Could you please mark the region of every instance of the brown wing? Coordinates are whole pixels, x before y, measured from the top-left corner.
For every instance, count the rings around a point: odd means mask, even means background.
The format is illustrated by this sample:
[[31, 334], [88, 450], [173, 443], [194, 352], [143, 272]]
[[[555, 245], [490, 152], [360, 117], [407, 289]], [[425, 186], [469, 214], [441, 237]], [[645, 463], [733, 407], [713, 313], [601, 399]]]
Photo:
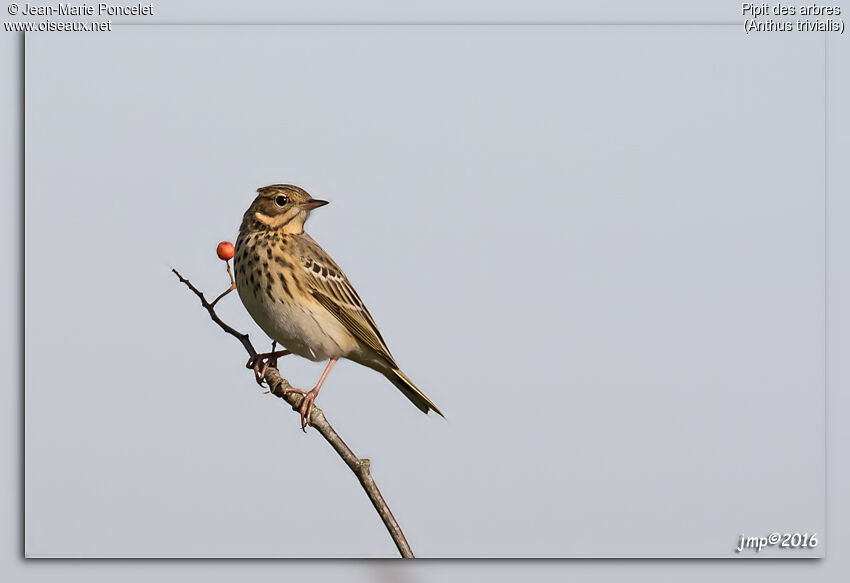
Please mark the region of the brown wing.
[[386, 359], [394, 368], [396, 364], [373, 319], [355, 290], [339, 267], [323, 252], [315, 252], [302, 258], [301, 267], [304, 271], [309, 289], [314, 298], [342, 323], [348, 331], [364, 344]]

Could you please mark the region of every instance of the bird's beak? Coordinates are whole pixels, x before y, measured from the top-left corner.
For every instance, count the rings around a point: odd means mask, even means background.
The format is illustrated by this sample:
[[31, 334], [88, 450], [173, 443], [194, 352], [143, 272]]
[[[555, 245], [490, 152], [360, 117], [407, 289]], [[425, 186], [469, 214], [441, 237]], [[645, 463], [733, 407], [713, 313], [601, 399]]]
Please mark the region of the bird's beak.
[[301, 206], [307, 210], [312, 210], [319, 207], [329, 204], [329, 201], [314, 199], [308, 201], [301, 204]]

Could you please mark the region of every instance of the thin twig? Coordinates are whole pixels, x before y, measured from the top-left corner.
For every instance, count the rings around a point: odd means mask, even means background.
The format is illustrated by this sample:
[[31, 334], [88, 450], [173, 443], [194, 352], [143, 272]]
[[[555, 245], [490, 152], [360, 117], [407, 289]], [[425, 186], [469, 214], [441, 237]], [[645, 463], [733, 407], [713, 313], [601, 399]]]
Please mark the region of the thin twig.
[[207, 301], [203, 293], [198, 290], [191, 282], [183, 277], [175, 268], [171, 270], [178, 278], [184, 284], [200, 299], [202, 305], [209, 313], [213, 321], [217, 324], [227, 333], [237, 338], [242, 344], [251, 357], [256, 356], [257, 353], [249, 339], [248, 334], [239, 332], [221, 320], [216, 313], [212, 304]]
[[236, 284], [230, 268], [230, 261], [226, 259], [226, 268], [230, 281], [230, 286], [215, 298], [210, 304], [210, 308], [214, 308], [214, 307], [220, 300], [231, 292], [236, 289]]
[[[355, 475], [378, 513], [403, 558], [414, 558], [414, 555], [401, 529], [380, 492], [370, 472], [370, 460], [356, 456], [332, 427], [319, 407], [314, 406], [309, 419], [310, 423], [329, 443]], [[171, 271], [200, 299], [202, 307], [207, 310], [212, 320], [227, 333], [238, 339], [251, 357], [258, 355], [247, 334], [239, 332], [221, 320], [215, 311], [214, 304], [207, 301], [205, 295], [175, 269]], [[293, 388], [289, 382], [281, 376], [277, 368], [270, 365], [266, 370], [264, 378], [270, 388], [270, 394], [285, 400], [295, 412], [299, 410], [303, 397], [297, 393], [284, 391]]]

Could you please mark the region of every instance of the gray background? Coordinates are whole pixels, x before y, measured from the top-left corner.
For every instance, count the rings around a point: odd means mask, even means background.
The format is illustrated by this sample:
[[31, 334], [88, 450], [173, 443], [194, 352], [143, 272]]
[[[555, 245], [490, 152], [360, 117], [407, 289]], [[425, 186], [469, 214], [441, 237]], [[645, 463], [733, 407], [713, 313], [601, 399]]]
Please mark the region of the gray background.
[[[167, 268], [174, 265], [212, 294], [227, 282], [213, 249], [218, 239], [231, 239], [256, 186], [278, 181], [298, 183], [333, 205], [315, 213], [308, 229], [347, 269], [405, 369], [447, 414], [448, 422], [424, 417], [375, 373], [346, 362], [331, 377], [319, 402], [355, 450], [374, 459], [375, 475], [421, 556], [730, 556], [741, 533], [824, 532], [823, 88], [821, 36], [789, 42], [778, 35], [752, 41], [735, 28], [366, 26], [124, 27], [111, 35], [32, 35], [27, 45], [26, 351], [26, 545], [31, 556], [383, 556], [394, 552], [364, 496], [318, 435], [300, 436], [295, 417], [252, 385], [239, 345], [216, 330]], [[291, 358], [283, 363], [283, 373], [300, 387], [314, 383], [323, 366]], [[238, 329], [259, 333], [234, 295], [220, 310]], [[45, 342], [60, 349], [49, 360], [63, 375], [62, 388], [37, 372]], [[793, 124], [779, 123], [788, 111], [804, 111]]]
[[[650, 563], [625, 563], [602, 565], [598, 563], [559, 564], [534, 565], [530, 563], [516, 564], [502, 564], [493, 567], [510, 577], [515, 577], [521, 572], [529, 572], [540, 575], [556, 575], [568, 567], [572, 572], [580, 571], [586, 574], [599, 574], [601, 578], [613, 570], [628, 569], [630, 576], [643, 573], [656, 579], [666, 573], [679, 577], [685, 570], [691, 571], [694, 563], [668, 563], [662, 566]], [[842, 342], [846, 343], [846, 308], [840, 301], [842, 288], [847, 284], [846, 262], [841, 261], [839, 238], [843, 236], [839, 229], [833, 228], [828, 231], [828, 237], [830, 253], [827, 258], [829, 291], [829, 324], [827, 331], [830, 355], [841, 351]], [[136, 566], [135, 572], [180, 575], [188, 574], [227, 573], [230, 577], [237, 569], [259, 575], [263, 573], [279, 574], [284, 567], [266, 564], [221, 566], [197, 564], [171, 564], [159, 565], [149, 563], [143, 568]], [[833, 494], [847, 484], [845, 468], [834, 447], [829, 453], [830, 464], [830, 515], [846, 516], [846, 500]], [[450, 566], [428, 565], [412, 571], [392, 571], [378, 570], [379, 574], [398, 575], [405, 574], [414, 579], [431, 574], [457, 574], [467, 577], [477, 571], [492, 572], [492, 568], [481, 563], [460, 565], [456, 563]], [[841, 148], [847, 148], [846, 139], [840, 129], [846, 126], [846, 119], [840, 111], [833, 107], [830, 118], [832, 128], [829, 134], [830, 151], [829, 159], [835, 161], [841, 157]], [[358, 573], [367, 578], [374, 573], [368, 564], [356, 566], [347, 565], [341, 566], [296, 565], [290, 564], [286, 572], [291, 574], [300, 569], [313, 573], [318, 572], [330, 575], [342, 571]], [[782, 564], [782, 576], [799, 578], [799, 569], [806, 569], [808, 578], [816, 571], [824, 576], [838, 568], [837, 557], [833, 556], [827, 562], [789, 565]], [[57, 569], [70, 569], [80, 574], [92, 572], [85, 564], [76, 563], [72, 568], [66, 564], [57, 563], [34, 565], [30, 562], [27, 568], [9, 563], [18, 575], [28, 574], [34, 577], [38, 574]], [[715, 563], [706, 568], [711, 577], [730, 570], [745, 570], [752, 576], [755, 568], [775, 581], [780, 567], [776, 564], [764, 564], [758, 567]], [[834, 359], [829, 358], [827, 371], [830, 388], [840, 384], [847, 371]], [[830, 42], [830, 70], [835, 71], [841, 70], [844, 57], [842, 43]], [[830, 200], [828, 225], [841, 224], [841, 213], [846, 211], [842, 200], [832, 196]], [[838, 392], [830, 391], [829, 419], [840, 418], [842, 411], [846, 411], [846, 404]], [[842, 95], [847, 96], [843, 78], [834, 73], [831, 77], [830, 99], [833, 103], [840, 102]], [[19, 443], [19, 434], [15, 432], [18, 423], [13, 421], [17, 411], [14, 399], [7, 410], [10, 415], [9, 430], [9, 444]], [[828, 171], [830, 178], [830, 192], [834, 194], [844, 178], [835, 164], [831, 164]], [[832, 544], [836, 544], [846, 533], [840, 521], [831, 520], [829, 533]], [[14, 212], [4, 215], [10, 222], [6, 231], [10, 247], [15, 245]], [[839, 442], [843, 428], [836, 423], [829, 423], [828, 430], [831, 442]], [[359, 277], [351, 265], [345, 263], [363, 293], [367, 294], [364, 278]], [[101, 565], [98, 571], [108, 577], [118, 566]], [[7, 547], [13, 545], [16, 529], [10, 525], [6, 532], [9, 537]], [[391, 341], [401, 360], [406, 362], [400, 351], [399, 340], [391, 335]], [[8, 156], [10, 175], [14, 175], [14, 156]], [[12, 86], [4, 90], [7, 96], [14, 99], [16, 92]], [[389, 336], [389, 322], [379, 317], [379, 321]], [[376, 311], [375, 298], [368, 294], [367, 299]], [[6, 140], [11, 150], [19, 144], [14, 140]], [[8, 498], [12, 505], [15, 499], [13, 487]], [[4, 39], [10, 48], [15, 48], [8, 35]], [[11, 293], [14, 288], [13, 282], [7, 282], [7, 290]], [[14, 350], [4, 351], [5, 356], [14, 357]], [[320, 221], [314, 221], [314, 231], [318, 232]], [[14, 447], [8, 451], [12, 456], [10, 463], [14, 463]], [[410, 373], [417, 374], [411, 365], [407, 365]], [[13, 360], [6, 369], [10, 369], [15, 365]], [[432, 391], [432, 396], [436, 399], [440, 396]]]

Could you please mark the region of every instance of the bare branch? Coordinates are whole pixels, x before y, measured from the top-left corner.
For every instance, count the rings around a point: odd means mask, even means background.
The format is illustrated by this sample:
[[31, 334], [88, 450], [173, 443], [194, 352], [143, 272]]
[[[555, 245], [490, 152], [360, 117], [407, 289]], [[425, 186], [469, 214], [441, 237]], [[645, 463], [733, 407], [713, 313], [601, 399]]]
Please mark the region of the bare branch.
[[[356, 456], [332, 427], [320, 407], [314, 406], [309, 419], [311, 425], [324, 437], [355, 475], [378, 513], [403, 558], [414, 558], [414, 555], [403, 533], [378, 488], [370, 473], [370, 460]], [[205, 295], [175, 269], [171, 270], [199, 299], [203, 308], [207, 310], [211, 318], [222, 330], [238, 339], [251, 357], [258, 355], [247, 334], [239, 332], [220, 319], [215, 311], [214, 306], [223, 293], [212, 303], [208, 302]], [[299, 410], [303, 397], [297, 393], [284, 391], [293, 388], [289, 382], [281, 376], [277, 368], [269, 365], [265, 372], [264, 379], [270, 388], [270, 394], [282, 399], [288, 403], [295, 412]]]
[[239, 332], [221, 320], [216, 313], [213, 305], [207, 301], [203, 293], [198, 290], [191, 282], [183, 277], [176, 269], [171, 269], [179, 279], [183, 283], [200, 299], [202, 305], [209, 313], [213, 321], [217, 324], [227, 333], [237, 338], [252, 358], [257, 354], [249, 338], [248, 334]]

